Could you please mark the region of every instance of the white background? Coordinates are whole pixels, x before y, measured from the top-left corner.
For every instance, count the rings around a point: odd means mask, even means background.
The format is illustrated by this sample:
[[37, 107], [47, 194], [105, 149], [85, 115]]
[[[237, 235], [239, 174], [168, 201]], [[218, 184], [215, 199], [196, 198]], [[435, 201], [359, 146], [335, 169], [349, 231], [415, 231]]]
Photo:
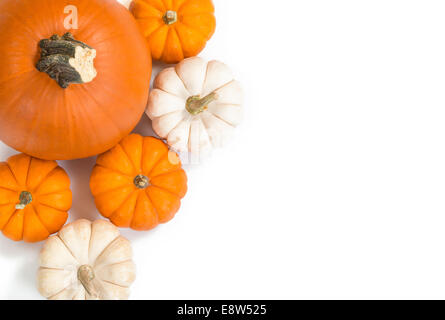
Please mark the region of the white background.
[[[149, 232], [122, 231], [133, 243], [138, 274], [132, 289], [132, 299], [294, 298], [445, 298], [445, 2], [428, 0], [306, 0], [216, 0], [217, 31], [201, 56], [226, 62], [246, 88], [245, 121], [239, 128], [235, 140], [199, 166], [187, 166], [189, 191], [177, 216], [169, 223]], [[38, 252], [42, 244], [15, 243], [0, 236], [0, 298], [40, 299], [35, 284]], [[88, 181], [95, 159], [60, 162], [68, 170], [73, 182], [74, 202], [70, 220], [83, 217], [94, 219], [99, 218], [89, 191]], [[148, 135], [152, 134], [149, 121], [145, 116], [135, 131]], [[1, 144], [0, 150], [1, 160], [16, 152]], [[158, 63], [154, 69], [154, 76], [163, 66]]]

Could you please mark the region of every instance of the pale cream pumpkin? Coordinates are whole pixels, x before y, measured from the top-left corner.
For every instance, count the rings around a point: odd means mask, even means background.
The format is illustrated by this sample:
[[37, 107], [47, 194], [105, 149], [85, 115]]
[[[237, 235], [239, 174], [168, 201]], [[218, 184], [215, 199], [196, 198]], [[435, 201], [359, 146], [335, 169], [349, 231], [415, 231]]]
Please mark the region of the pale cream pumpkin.
[[118, 229], [110, 222], [103, 220], [92, 222], [82, 219], [67, 225], [60, 230], [58, 235], [50, 237], [45, 243], [40, 254], [40, 267], [38, 273], [38, 290], [45, 297], [52, 300], [116, 300], [127, 299], [129, 295], [129, 288], [135, 279], [135, 266], [132, 260], [132, 249], [129, 241], [121, 236]]
[[206, 155], [215, 147], [222, 147], [233, 135], [234, 128], [242, 121], [242, 90], [239, 82], [235, 80], [230, 69], [224, 64], [218, 61], [212, 61], [208, 62], [198, 56], [184, 60], [174, 67], [167, 68], [158, 74], [154, 83], [154, 88], [150, 93], [148, 106], [146, 112], [152, 121], [153, 129], [161, 138], [166, 139], [169, 145], [175, 150], [181, 152], [189, 151], [193, 154]]

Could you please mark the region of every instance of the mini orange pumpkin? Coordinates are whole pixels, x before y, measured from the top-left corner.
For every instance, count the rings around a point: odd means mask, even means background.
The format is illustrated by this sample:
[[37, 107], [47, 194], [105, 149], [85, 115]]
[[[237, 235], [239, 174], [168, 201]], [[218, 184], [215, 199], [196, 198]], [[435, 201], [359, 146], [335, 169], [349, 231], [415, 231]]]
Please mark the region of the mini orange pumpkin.
[[102, 215], [119, 227], [129, 227], [136, 230], [148, 230], [154, 228], [160, 223], [165, 223], [172, 219], [180, 207], [181, 200], [187, 192], [187, 178], [177, 154], [169, 150], [166, 144], [160, 140], [152, 137], [143, 137], [137, 134], [132, 134], [126, 138], [119, 144], [109, 151], [99, 156], [90, 179], [90, 186], [97, 208]]
[[150, 46], [152, 55], [154, 59], [161, 60], [166, 63], [176, 63], [186, 58], [195, 56], [203, 50], [207, 42], [212, 36], [215, 30], [216, 24], [214, 13], [214, 7], [211, 0], [134, 0], [130, 7], [131, 11], [139, 23], [140, 27]]
[[65, 224], [72, 201], [72, 194], [70, 188], [70, 180], [66, 172], [53, 161], [47, 161], [34, 158], [24, 154], [20, 154], [11, 157], [5, 162], [0, 163], [0, 228], [5, 236], [15, 241], [36, 242], [44, 240], [51, 234], [57, 232]]

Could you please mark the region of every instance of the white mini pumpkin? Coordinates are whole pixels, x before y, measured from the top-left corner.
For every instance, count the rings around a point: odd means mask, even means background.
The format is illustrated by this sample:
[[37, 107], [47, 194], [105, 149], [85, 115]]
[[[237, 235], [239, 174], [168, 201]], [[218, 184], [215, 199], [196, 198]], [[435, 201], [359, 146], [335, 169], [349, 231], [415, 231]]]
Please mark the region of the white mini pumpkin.
[[38, 273], [38, 290], [45, 297], [52, 300], [104, 300], [127, 299], [129, 295], [129, 287], [135, 279], [135, 268], [132, 258], [132, 249], [129, 241], [121, 236], [118, 229], [110, 222], [103, 220], [92, 222], [82, 219], [67, 225], [60, 230], [58, 235], [50, 237], [45, 243], [40, 254], [40, 267]]
[[235, 80], [230, 69], [224, 64], [218, 61], [206, 62], [203, 58], [193, 57], [184, 60], [175, 66], [165, 69], [158, 74], [154, 83], [154, 89], [151, 91], [146, 114], [150, 117], [154, 131], [162, 138], [175, 150], [181, 152], [190, 152], [204, 157], [215, 147], [223, 146], [232, 135], [235, 127], [242, 121], [242, 90], [239, 82]]

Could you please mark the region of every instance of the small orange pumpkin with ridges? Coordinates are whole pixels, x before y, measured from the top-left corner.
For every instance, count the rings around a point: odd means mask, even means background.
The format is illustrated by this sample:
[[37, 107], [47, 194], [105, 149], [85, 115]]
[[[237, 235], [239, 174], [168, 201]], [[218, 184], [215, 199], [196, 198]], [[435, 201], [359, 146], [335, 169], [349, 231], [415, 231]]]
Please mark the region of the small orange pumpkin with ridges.
[[143, 137], [137, 134], [131, 134], [112, 149], [98, 157], [90, 179], [90, 188], [95, 200], [96, 205], [100, 213], [118, 227], [127, 227], [137, 230], [149, 230], [161, 223], [165, 223], [171, 220], [180, 208], [181, 202], [187, 191], [187, 177], [177, 154], [169, 150], [166, 144], [160, 140], [152, 137]]
[[214, 6], [211, 0], [134, 0], [129, 8], [137, 21], [143, 34], [146, 38], [150, 47], [153, 58], [168, 63], [177, 63], [185, 58], [198, 55], [204, 48], [208, 40], [213, 36], [216, 26], [216, 22], [214, 14]]
[[70, 180], [64, 169], [58, 166], [56, 162], [37, 159], [24, 154], [19, 154], [9, 158], [6, 162], [0, 163], [0, 228], [5, 236], [15, 241], [36, 242], [44, 240], [50, 235], [60, 230], [65, 223], [68, 217], [67, 211], [72, 207], [72, 193], [70, 189]]

